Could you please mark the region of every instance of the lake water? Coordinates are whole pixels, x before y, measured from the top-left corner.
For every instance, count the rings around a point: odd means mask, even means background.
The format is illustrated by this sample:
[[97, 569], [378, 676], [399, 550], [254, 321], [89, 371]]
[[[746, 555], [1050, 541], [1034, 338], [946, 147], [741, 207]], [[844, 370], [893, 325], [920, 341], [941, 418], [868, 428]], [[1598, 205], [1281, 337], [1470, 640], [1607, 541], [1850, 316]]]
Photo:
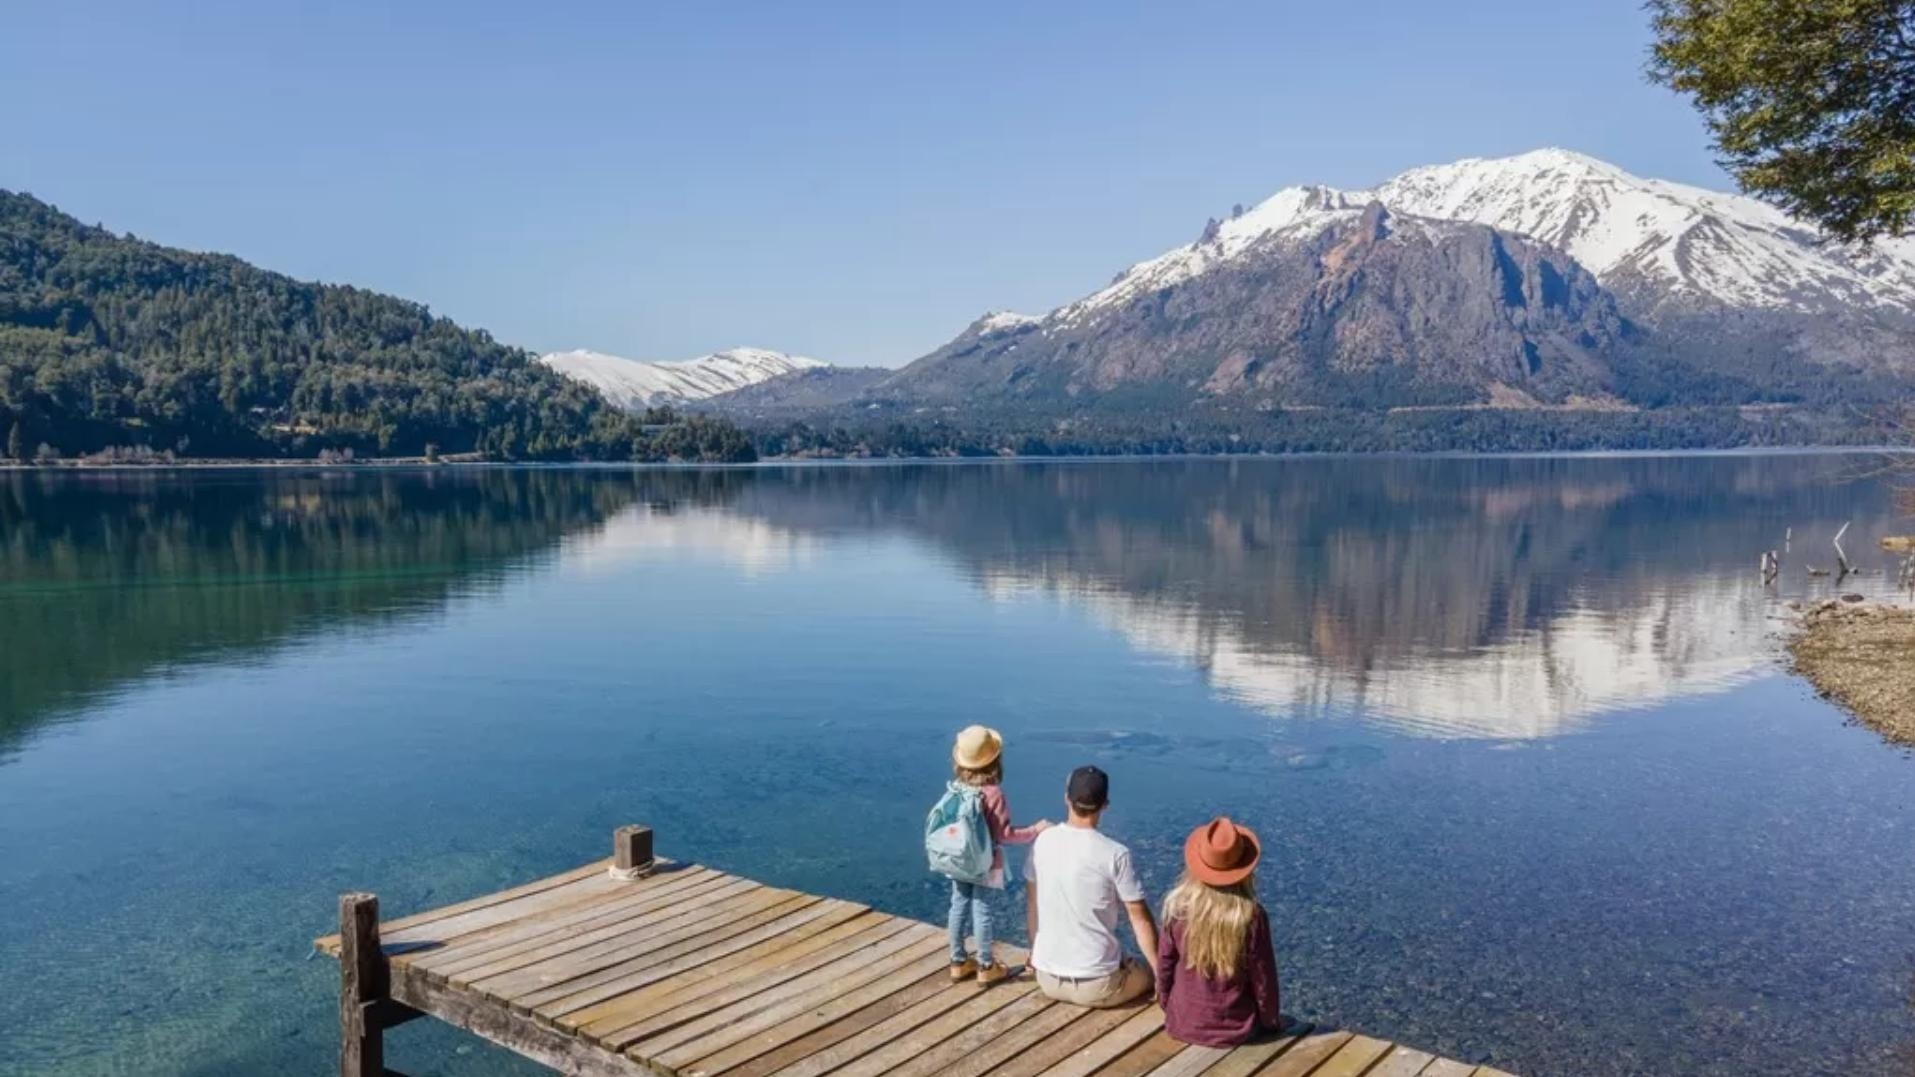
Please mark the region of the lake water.
[[[1019, 817], [1056, 816], [1067, 770], [1096, 761], [1114, 778], [1108, 830], [1134, 848], [1154, 896], [1172, 881], [1184, 832], [1219, 811], [1257, 826], [1288, 1011], [1530, 1074], [1907, 1074], [1915, 1057], [1915, 760], [1852, 725], [1777, 664], [1787, 600], [1831, 593], [1829, 539], [1846, 520], [1863, 591], [1888, 586], [1875, 539], [1898, 525], [1889, 491], [1855, 457], [1733, 456], [1682, 458], [1213, 460], [632, 471], [627, 469], [0, 474], [0, 1073], [321, 1073], [334, 1065], [336, 968], [307, 955], [344, 889], [377, 890], [389, 915], [456, 900], [605, 855], [614, 825], [650, 822], [665, 854], [937, 920], [944, 891], [922, 871], [920, 819], [942, 785], [951, 733], [976, 720], [1006, 732], [1007, 792]], [[391, 1064], [412, 1074], [521, 1073], [530, 1067], [430, 1021], [391, 1034]], [[1792, 534], [1779, 587], [1761, 586], [1756, 558]]]

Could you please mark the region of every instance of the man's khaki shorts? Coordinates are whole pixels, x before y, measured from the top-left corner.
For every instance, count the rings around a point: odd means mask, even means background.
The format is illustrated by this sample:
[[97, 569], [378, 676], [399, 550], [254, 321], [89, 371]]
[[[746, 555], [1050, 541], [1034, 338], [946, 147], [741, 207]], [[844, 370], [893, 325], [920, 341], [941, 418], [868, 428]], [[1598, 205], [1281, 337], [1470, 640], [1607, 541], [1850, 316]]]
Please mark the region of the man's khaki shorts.
[[1117, 970], [1100, 977], [1084, 978], [1056, 977], [1039, 969], [1035, 971], [1036, 982], [1044, 995], [1054, 1000], [1092, 1008], [1108, 1008], [1118, 1006], [1145, 995], [1153, 986], [1154, 976], [1148, 965], [1126, 956]]

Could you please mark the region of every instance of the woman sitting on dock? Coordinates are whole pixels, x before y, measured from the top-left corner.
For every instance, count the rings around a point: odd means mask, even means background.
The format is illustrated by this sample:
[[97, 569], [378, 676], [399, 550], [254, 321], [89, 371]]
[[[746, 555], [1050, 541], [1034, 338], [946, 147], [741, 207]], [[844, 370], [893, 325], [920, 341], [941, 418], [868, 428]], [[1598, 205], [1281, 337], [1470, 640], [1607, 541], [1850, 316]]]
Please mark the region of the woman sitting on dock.
[[1168, 1034], [1184, 1043], [1222, 1048], [1246, 1043], [1260, 1032], [1280, 1029], [1278, 976], [1266, 913], [1254, 896], [1254, 872], [1261, 854], [1256, 833], [1221, 816], [1189, 834], [1185, 847], [1186, 871], [1166, 899], [1157, 959], [1157, 982]]

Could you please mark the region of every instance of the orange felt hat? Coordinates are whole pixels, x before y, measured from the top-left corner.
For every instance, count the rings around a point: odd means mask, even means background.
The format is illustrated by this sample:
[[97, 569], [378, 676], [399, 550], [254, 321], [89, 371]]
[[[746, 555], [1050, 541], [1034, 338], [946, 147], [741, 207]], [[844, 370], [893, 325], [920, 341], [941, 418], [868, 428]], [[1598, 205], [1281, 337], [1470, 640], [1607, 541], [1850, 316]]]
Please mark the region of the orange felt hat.
[[1191, 875], [1203, 883], [1214, 886], [1231, 886], [1253, 874], [1261, 854], [1260, 842], [1254, 831], [1221, 816], [1192, 831], [1185, 842], [1184, 853], [1186, 866]]

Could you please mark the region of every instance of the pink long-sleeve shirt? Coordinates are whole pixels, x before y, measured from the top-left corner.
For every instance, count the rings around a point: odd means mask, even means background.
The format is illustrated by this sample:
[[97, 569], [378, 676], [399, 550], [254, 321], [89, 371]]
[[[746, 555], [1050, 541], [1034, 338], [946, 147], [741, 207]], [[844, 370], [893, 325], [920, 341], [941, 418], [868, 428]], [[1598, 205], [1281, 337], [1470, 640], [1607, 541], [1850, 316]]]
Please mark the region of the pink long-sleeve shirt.
[[980, 787], [981, 803], [993, 843], [993, 871], [1004, 868], [1003, 846], [1028, 844], [1034, 840], [1038, 832], [1035, 826], [1017, 827], [1013, 825], [1008, 803], [1000, 786], [993, 784]]

